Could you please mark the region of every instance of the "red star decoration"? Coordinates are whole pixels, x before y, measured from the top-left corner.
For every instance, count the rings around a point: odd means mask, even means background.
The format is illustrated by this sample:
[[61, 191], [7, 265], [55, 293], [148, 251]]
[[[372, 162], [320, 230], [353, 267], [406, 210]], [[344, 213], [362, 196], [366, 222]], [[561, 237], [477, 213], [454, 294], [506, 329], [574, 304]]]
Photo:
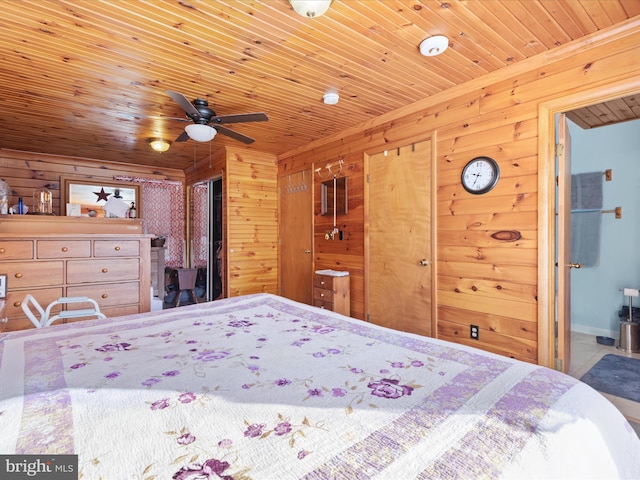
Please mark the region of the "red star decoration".
[[92, 192], [98, 196], [97, 201], [103, 200], [107, 201], [110, 194], [111, 193], [106, 193], [103, 188], [102, 187], [100, 192]]

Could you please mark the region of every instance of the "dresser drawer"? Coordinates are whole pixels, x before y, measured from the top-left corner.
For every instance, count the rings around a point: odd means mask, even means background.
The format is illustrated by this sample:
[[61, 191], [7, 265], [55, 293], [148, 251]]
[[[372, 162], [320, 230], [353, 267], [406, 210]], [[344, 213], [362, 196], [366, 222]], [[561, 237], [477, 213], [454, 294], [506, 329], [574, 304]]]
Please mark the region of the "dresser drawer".
[[0, 241], [0, 261], [7, 260], [22, 260], [33, 259], [33, 242], [29, 240], [18, 240], [12, 241], [9, 240], [5, 241]]
[[140, 300], [140, 286], [138, 282], [127, 283], [91, 285], [67, 287], [67, 296], [87, 296], [97, 301], [101, 309], [104, 307], [112, 307], [129, 304], [137, 304]]
[[97, 283], [130, 280], [137, 280], [139, 277], [139, 258], [132, 259], [103, 259], [81, 260], [69, 260], [67, 263], [67, 284], [92, 283]]
[[[63, 296], [63, 292], [62, 287], [38, 289], [32, 289], [21, 291], [13, 291], [11, 295], [11, 302], [7, 305], [6, 314], [9, 319], [27, 318], [22, 308], [22, 304], [24, 299], [27, 294], [31, 294], [41, 306], [44, 310], [52, 302]], [[61, 306], [58, 305], [51, 310], [56, 313], [61, 310]], [[37, 317], [39, 317], [39, 313], [32, 308], [32, 310]], [[30, 320], [26, 320], [31, 324]]]
[[9, 318], [4, 325], [4, 331], [0, 326], [0, 332], [10, 332], [15, 331], [26, 330], [32, 328], [36, 328], [30, 320], [25, 316], [17, 318]]
[[101, 308], [101, 312], [105, 314], [109, 318], [134, 314], [140, 313], [139, 311], [140, 309], [138, 305], [126, 305], [122, 306], [109, 307]]
[[31, 287], [46, 286], [63, 283], [63, 261], [35, 261], [33, 262], [6, 262], [2, 263], [0, 268], [7, 273], [7, 283], [8, 291], [12, 291], [18, 289], [23, 289]]
[[91, 244], [90, 240], [41, 240], [37, 242], [37, 258], [76, 258], [81, 257], [86, 258], [91, 256]]
[[122, 241], [112, 240], [96, 240], [94, 243], [94, 256], [97, 257], [140, 256], [140, 245], [139, 241], [133, 240], [126, 240]]

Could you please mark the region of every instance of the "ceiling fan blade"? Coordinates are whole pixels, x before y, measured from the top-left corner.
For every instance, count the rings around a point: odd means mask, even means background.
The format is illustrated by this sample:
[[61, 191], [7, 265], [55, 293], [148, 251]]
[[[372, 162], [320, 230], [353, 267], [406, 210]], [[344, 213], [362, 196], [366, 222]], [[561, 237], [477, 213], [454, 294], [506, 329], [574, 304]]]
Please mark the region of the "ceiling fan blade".
[[200, 113], [195, 107], [182, 93], [175, 92], [168, 90], [164, 91], [172, 97], [175, 102], [184, 110], [186, 114], [191, 116], [200, 117]]
[[214, 128], [216, 129], [218, 133], [222, 134], [239, 141], [243, 143], [248, 144], [252, 143], [256, 140], [252, 138], [234, 131], [220, 125], [216, 125]]
[[184, 122], [192, 122], [192, 120], [186, 117], [181, 118], [164, 116], [143, 116], [145, 117], [140, 117], [140, 118], [156, 120], [166, 120]]
[[227, 124], [234, 123], [253, 122], [268, 121], [268, 117], [265, 113], [257, 112], [255, 113], [236, 114], [228, 115], [216, 116], [211, 118], [209, 122], [211, 124]]
[[175, 142], [183, 142], [188, 141], [190, 137], [188, 135], [186, 131], [184, 131], [176, 138]]

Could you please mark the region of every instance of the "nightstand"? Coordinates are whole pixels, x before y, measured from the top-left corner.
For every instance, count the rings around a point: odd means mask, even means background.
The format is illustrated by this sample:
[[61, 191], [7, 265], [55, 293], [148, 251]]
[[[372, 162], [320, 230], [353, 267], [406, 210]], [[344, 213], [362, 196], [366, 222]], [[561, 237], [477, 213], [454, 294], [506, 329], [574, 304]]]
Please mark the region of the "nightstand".
[[336, 272], [324, 270], [316, 273], [314, 277], [314, 286], [313, 305], [318, 307], [327, 309], [350, 317], [350, 276], [344, 272]]

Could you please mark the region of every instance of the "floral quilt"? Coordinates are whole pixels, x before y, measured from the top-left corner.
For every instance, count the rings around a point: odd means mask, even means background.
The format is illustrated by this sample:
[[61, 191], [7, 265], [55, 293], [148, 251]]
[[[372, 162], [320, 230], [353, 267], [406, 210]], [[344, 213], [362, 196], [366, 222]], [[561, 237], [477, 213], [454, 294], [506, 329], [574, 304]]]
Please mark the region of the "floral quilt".
[[640, 441], [622, 415], [606, 399], [586, 385], [559, 372], [446, 342], [386, 329], [269, 294], [256, 294], [127, 317], [80, 322], [0, 335], [0, 453], [78, 454], [80, 479], [277, 479], [598, 478], [640, 478]]

